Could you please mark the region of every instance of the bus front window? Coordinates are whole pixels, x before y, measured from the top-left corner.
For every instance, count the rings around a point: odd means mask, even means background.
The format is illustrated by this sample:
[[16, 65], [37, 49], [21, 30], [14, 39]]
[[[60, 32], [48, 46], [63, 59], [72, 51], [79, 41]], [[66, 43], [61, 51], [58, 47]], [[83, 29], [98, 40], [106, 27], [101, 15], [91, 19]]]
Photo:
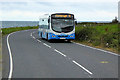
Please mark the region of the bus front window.
[[52, 19], [52, 29], [56, 32], [60, 32], [58, 33], [64, 32], [65, 33], [73, 31], [74, 27], [74, 20], [72, 19]]

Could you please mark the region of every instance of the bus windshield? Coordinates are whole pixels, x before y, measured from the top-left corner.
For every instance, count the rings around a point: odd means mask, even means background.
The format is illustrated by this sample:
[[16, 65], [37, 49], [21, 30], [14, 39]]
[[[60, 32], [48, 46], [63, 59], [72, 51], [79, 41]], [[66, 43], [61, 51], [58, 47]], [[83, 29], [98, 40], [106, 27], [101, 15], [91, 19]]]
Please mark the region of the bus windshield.
[[72, 19], [52, 19], [52, 29], [55, 31], [60, 33], [63, 32], [65, 33], [70, 32], [74, 29], [74, 20]]

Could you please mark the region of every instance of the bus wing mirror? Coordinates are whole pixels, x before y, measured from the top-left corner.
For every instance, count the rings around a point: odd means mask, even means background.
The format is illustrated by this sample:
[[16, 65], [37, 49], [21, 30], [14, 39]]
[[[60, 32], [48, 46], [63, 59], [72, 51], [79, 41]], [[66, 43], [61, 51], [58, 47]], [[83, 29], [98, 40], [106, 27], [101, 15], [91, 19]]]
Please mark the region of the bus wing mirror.
[[77, 21], [75, 21], [76, 26], [77, 25]]

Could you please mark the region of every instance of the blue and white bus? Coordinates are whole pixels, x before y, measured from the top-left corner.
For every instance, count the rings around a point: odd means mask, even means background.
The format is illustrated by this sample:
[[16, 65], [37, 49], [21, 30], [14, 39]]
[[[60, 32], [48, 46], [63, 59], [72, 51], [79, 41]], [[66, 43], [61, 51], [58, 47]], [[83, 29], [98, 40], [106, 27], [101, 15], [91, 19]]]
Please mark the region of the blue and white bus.
[[39, 26], [38, 33], [40, 38], [43, 38], [49, 40], [58, 39], [62, 39], [70, 41], [71, 40], [75, 39], [75, 22], [74, 15], [69, 13], [56, 13], [54, 14], [49, 15], [47, 14], [45, 15], [40, 17], [39, 22]]

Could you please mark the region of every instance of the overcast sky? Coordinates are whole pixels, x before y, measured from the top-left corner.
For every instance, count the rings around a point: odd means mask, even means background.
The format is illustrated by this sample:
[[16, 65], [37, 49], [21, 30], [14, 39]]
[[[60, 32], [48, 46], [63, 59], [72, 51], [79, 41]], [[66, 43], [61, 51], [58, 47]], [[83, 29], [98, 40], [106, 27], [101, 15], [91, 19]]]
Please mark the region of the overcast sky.
[[40, 16], [47, 13], [54, 13], [58, 12], [73, 13], [78, 21], [111, 21], [116, 15], [118, 18], [118, 1], [120, 0], [0, 0], [0, 16], [1, 16], [0, 20], [9, 21], [38, 21]]

